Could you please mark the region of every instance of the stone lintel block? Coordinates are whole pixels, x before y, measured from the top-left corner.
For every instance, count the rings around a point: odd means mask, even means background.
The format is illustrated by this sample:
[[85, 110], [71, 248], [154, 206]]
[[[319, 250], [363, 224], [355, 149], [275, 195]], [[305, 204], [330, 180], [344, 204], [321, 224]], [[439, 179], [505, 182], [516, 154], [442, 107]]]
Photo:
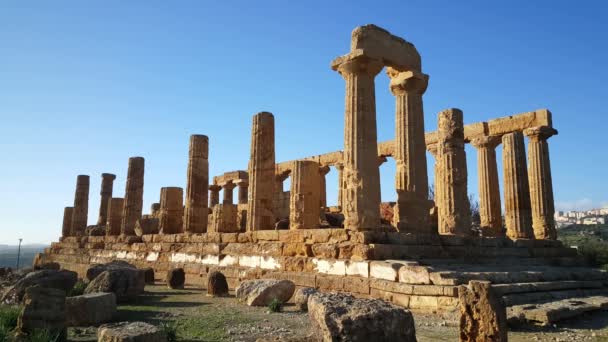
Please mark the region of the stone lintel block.
[[271, 241], [279, 241], [279, 231], [277, 230], [257, 230], [259, 231], [254, 231], [253, 234], [255, 236], [254, 240]]
[[397, 281], [399, 269], [405, 265], [403, 263], [396, 261], [387, 262], [389, 261], [372, 261], [369, 263], [370, 271], [370, 277], [378, 279], [383, 279], [393, 281]]
[[405, 265], [400, 268], [398, 274], [399, 282], [403, 283], [412, 284], [431, 284], [429, 273], [429, 268], [425, 266], [417, 266]]
[[413, 44], [400, 37], [393, 35], [388, 31], [377, 26], [369, 24], [357, 27], [351, 32], [351, 51], [361, 50], [368, 56], [374, 58], [381, 59], [385, 65], [397, 68], [401, 70], [414, 70], [419, 71], [421, 68], [421, 57]]

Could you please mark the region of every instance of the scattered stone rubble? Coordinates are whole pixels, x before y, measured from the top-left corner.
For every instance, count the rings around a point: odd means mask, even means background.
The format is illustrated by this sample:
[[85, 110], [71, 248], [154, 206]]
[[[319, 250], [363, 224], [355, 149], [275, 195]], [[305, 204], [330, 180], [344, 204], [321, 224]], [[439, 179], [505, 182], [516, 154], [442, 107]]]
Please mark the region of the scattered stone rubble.
[[245, 281], [240, 284], [236, 291], [236, 297], [250, 306], [267, 306], [274, 300], [278, 300], [282, 303], [287, 302], [292, 296], [295, 290], [295, 284], [288, 280], [260, 279], [262, 280], [255, 280]]
[[166, 342], [167, 338], [163, 331], [157, 327], [148, 323], [142, 322], [122, 322], [118, 323], [106, 324], [99, 327], [97, 334], [98, 338], [98, 342]]

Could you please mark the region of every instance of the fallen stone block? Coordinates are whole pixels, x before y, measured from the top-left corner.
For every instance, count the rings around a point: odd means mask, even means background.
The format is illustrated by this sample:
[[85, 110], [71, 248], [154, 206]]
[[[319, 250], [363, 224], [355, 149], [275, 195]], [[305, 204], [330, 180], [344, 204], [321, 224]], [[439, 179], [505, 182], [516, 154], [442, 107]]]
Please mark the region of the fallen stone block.
[[163, 331], [157, 327], [148, 323], [142, 322], [119, 322], [121, 323], [106, 324], [99, 327], [97, 332], [98, 342], [166, 342], [167, 338]]
[[61, 290], [65, 293], [71, 290], [77, 281], [77, 274], [78, 273], [66, 270], [41, 270], [28, 273], [25, 277], [22, 278], [4, 294], [1, 300], [2, 303], [10, 305], [19, 304], [23, 298], [28, 287], [38, 285], [45, 288], [52, 288]]
[[123, 268], [124, 269], [111, 269], [103, 272], [88, 284], [84, 292], [86, 294], [101, 292], [111, 292], [116, 295], [116, 299], [118, 303], [128, 302], [133, 300], [144, 291], [145, 283], [144, 273], [140, 270]]
[[175, 268], [168, 271], [167, 274], [166, 278], [167, 286], [172, 289], [182, 289], [184, 288], [185, 278], [185, 273], [183, 268]]
[[96, 325], [108, 322], [112, 320], [116, 313], [116, 295], [113, 293], [91, 293], [84, 295], [66, 298], [66, 324], [69, 326], [83, 326]]
[[471, 281], [468, 286], [459, 286], [460, 316], [460, 341], [486, 341], [507, 342], [507, 322], [506, 309], [499, 296], [495, 295], [489, 281]]
[[23, 298], [23, 308], [18, 318], [17, 329], [18, 335], [26, 335], [37, 330], [47, 329], [53, 337], [57, 337], [56, 341], [65, 341], [67, 334], [66, 325], [65, 292], [61, 289], [43, 287], [39, 285], [35, 285], [27, 288]]
[[287, 302], [292, 296], [295, 290], [295, 285], [292, 281], [286, 280], [264, 279], [259, 280], [250, 280], [241, 282], [236, 291], [236, 296], [240, 301], [244, 301], [250, 306], [267, 306], [275, 299], [279, 300], [282, 303]]
[[229, 290], [226, 278], [221, 272], [217, 271], [213, 271], [208, 275], [207, 288], [207, 295], [213, 297], [220, 297], [229, 295]]
[[310, 296], [314, 294], [319, 292], [317, 289], [309, 287], [303, 287], [305, 288], [300, 288], [295, 291], [294, 296], [293, 295], [295, 305], [302, 311], [307, 311], [308, 309], [308, 300]]
[[127, 262], [120, 260], [116, 260], [109, 263], [103, 264], [94, 264], [89, 267], [86, 272], [86, 279], [90, 281], [94, 280], [97, 276], [105, 271], [113, 269], [121, 269], [125, 268], [130, 269], [136, 269], [135, 266]]

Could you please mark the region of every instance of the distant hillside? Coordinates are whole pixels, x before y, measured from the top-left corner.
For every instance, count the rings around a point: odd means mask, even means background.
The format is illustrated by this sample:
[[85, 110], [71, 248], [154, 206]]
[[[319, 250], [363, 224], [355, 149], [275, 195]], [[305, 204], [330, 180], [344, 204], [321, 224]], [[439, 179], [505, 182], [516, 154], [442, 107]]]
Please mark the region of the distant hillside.
[[[30, 244], [28, 245], [22, 245], [21, 248], [20, 264], [20, 268], [25, 267], [30, 267], [36, 254], [42, 252], [49, 245], [39, 244]], [[16, 268], [18, 246], [16, 245], [0, 245], [0, 267], [9, 267]]]

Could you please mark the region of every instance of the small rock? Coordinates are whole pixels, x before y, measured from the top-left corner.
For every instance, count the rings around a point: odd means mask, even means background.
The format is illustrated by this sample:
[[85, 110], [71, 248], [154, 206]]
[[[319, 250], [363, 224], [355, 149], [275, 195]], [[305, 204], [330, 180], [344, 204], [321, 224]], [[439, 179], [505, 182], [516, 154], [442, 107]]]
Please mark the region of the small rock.
[[259, 280], [250, 280], [241, 282], [236, 291], [236, 296], [240, 301], [244, 301], [250, 306], [267, 306], [275, 299], [279, 300], [282, 303], [288, 302], [295, 290], [295, 284], [288, 280], [264, 279]]
[[227, 281], [225, 277], [220, 271], [214, 271], [209, 274], [207, 284], [207, 296], [217, 297], [228, 296], [229, 292]]
[[319, 291], [314, 288], [308, 287], [303, 287], [305, 288], [300, 288], [295, 291], [294, 298], [294, 302], [297, 307], [302, 311], [307, 311], [308, 307], [307, 306], [309, 296], [318, 292]]
[[175, 268], [168, 271], [166, 276], [167, 286], [172, 289], [182, 289], [184, 288], [185, 278], [185, 273], [183, 268]]

